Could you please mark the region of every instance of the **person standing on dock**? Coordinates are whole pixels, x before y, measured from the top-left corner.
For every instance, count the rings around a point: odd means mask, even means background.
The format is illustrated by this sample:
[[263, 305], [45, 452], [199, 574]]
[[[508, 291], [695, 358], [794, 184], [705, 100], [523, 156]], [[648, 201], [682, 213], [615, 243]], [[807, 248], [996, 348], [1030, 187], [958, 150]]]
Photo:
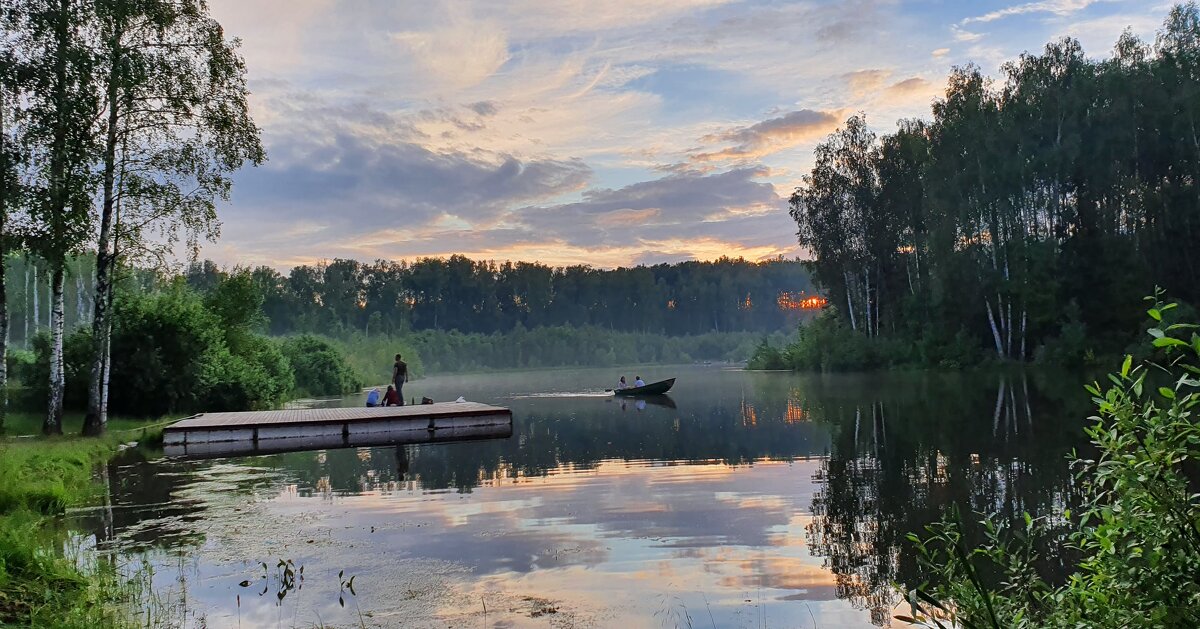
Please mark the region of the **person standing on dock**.
[[400, 401], [400, 405], [404, 405], [402, 388], [404, 383], [408, 381], [408, 372], [407, 365], [402, 359], [401, 354], [397, 353], [395, 356], [395, 360], [392, 377], [393, 385], [395, 388], [397, 396]]

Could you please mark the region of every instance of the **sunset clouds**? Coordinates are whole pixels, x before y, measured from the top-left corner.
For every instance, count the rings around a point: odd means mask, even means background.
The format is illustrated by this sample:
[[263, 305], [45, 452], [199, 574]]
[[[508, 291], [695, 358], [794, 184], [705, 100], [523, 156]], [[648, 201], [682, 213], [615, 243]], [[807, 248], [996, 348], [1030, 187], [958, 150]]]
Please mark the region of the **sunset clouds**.
[[876, 129], [887, 133], [899, 118], [926, 116], [951, 66], [972, 61], [995, 73], [1000, 62], [1062, 35], [1078, 35], [1092, 55], [1104, 55], [1123, 24], [1148, 37], [1167, 10], [1131, 0], [1057, 0], [936, 5], [880, 0], [786, 2], [722, 0], [515, 0], [503, 3], [298, 0], [212, 1], [213, 12], [230, 35], [242, 38], [253, 92], [251, 109], [262, 128], [270, 160], [260, 168], [238, 172], [231, 204], [221, 208], [223, 239], [203, 252], [225, 263], [288, 265], [334, 257], [399, 258], [452, 254], [604, 266], [731, 254], [758, 257], [799, 254], [784, 198], [810, 164], [814, 145], [852, 114], [862, 110]]

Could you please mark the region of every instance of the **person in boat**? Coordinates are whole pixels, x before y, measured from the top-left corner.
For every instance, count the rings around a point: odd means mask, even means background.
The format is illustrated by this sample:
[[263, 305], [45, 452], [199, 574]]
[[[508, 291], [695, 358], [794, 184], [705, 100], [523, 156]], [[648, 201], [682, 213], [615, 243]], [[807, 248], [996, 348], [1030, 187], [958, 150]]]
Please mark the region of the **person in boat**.
[[625, 390], [628, 386], [625, 376], [621, 375], [616, 390]]
[[640, 376], [636, 376], [635, 378], [634, 387], [641, 387], [645, 386], [646, 383], [644, 382]]
[[401, 354], [397, 353], [395, 356], [395, 360], [392, 377], [392, 383], [396, 390], [396, 396], [399, 401], [399, 405], [403, 405], [402, 389], [404, 383], [408, 382], [408, 376], [407, 365], [402, 359]]
[[373, 388], [368, 394], [366, 400], [366, 407], [376, 407], [380, 405], [380, 393], [378, 388]]
[[403, 401], [400, 397], [399, 393], [394, 386], [389, 385], [384, 396], [383, 406], [398, 406], [403, 405]]

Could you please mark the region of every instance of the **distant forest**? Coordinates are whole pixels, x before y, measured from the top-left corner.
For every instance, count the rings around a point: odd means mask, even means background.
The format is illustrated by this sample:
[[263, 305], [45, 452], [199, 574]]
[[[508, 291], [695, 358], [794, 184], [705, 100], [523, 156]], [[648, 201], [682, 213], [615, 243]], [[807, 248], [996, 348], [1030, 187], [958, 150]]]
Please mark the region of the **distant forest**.
[[[370, 264], [341, 258], [327, 263], [294, 267], [286, 276], [266, 266], [249, 270], [262, 298], [269, 334], [317, 333], [336, 337], [348, 334], [398, 335], [413, 331], [433, 330], [488, 334], [551, 326], [597, 327], [615, 331], [683, 335], [717, 332], [774, 332], [797, 324], [802, 314], [795, 300], [813, 290], [807, 269], [801, 261], [778, 259], [762, 262], [724, 258], [709, 262], [686, 262], [604, 270], [584, 266], [552, 267], [538, 263], [474, 261], [458, 255], [447, 258], [423, 258], [411, 263], [379, 261]], [[214, 262], [193, 263], [183, 274], [189, 286], [205, 294], [221, 281], [224, 273]]]
[[[837, 317], [856, 337], [889, 343], [884, 362], [938, 363], [942, 348], [969, 343], [982, 356], [1023, 361], [1045, 356], [1065, 363], [1125, 349], [1144, 314], [1142, 299], [1160, 285], [1174, 299], [1194, 305], [1200, 300], [1200, 14], [1195, 3], [1173, 7], [1153, 44], [1123, 33], [1108, 59], [1090, 60], [1076, 39], [1062, 39], [1004, 64], [1002, 80], [992, 81], [973, 65], [954, 69], [943, 97], [934, 102], [932, 120], [904, 120], [894, 133], [878, 137], [858, 114], [815, 149], [815, 165], [791, 198], [791, 213], [799, 226], [800, 242], [815, 255], [815, 276], [837, 308]], [[817, 353], [846, 351], [844, 338]], [[793, 360], [797, 368], [815, 367], [820, 360]], [[878, 366], [882, 357], [863, 351], [864, 361]]]

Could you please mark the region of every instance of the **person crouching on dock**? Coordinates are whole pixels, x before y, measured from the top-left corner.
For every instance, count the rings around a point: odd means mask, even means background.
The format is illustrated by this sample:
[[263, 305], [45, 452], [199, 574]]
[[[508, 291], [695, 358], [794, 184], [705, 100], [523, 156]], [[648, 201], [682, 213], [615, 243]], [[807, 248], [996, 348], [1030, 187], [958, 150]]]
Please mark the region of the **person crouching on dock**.
[[403, 405], [403, 401], [395, 387], [391, 385], [389, 385], [384, 395], [383, 406], [398, 406]]

